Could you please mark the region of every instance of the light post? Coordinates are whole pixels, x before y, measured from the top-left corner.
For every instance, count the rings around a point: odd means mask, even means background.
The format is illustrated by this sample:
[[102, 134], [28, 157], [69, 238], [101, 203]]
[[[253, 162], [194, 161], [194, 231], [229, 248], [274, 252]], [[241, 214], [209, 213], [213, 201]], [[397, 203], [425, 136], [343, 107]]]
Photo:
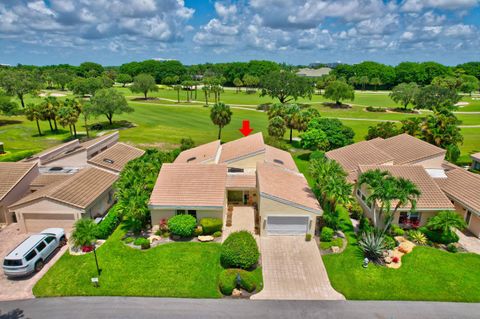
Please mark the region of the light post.
[[93, 246], [93, 251], [95, 259], [96, 265], [98, 275], [99, 277], [101, 273], [101, 269], [99, 267], [98, 261], [96, 253], [96, 243], [94, 243]]

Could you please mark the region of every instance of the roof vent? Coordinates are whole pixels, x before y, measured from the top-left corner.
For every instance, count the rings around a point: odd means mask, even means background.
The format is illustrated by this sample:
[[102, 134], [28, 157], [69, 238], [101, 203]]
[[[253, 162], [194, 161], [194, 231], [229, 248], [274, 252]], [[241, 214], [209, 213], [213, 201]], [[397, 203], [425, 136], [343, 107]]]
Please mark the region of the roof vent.
[[192, 161], [196, 160], [196, 157], [192, 157], [188, 159], [187, 158], [187, 163]]
[[279, 164], [284, 165], [284, 162], [283, 161], [278, 159], [274, 159], [273, 162]]
[[104, 158], [103, 161], [110, 164], [113, 164], [115, 162], [113, 160], [108, 158]]
[[48, 170], [51, 171], [62, 171], [63, 169], [63, 167], [52, 167]]
[[244, 169], [242, 168], [229, 167], [228, 170], [229, 173], [244, 173]]

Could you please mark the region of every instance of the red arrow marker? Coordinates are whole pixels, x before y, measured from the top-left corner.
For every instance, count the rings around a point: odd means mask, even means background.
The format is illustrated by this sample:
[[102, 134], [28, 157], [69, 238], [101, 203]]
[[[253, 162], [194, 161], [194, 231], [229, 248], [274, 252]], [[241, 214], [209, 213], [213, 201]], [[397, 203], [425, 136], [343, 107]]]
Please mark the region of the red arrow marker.
[[248, 120], [243, 120], [243, 125], [241, 129], [238, 130], [245, 136], [248, 136], [253, 130], [254, 129], [250, 128], [250, 121]]

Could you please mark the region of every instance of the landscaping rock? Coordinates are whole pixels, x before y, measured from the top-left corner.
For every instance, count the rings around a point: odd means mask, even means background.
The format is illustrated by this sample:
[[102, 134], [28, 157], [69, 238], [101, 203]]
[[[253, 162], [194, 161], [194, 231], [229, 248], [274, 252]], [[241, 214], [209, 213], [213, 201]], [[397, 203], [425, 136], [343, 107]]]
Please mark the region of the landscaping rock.
[[232, 297], [241, 297], [242, 295], [242, 291], [240, 289], [234, 288], [236, 289], [233, 289], [232, 293]]
[[340, 247], [336, 246], [332, 246], [331, 249], [332, 253], [338, 253], [340, 251]]
[[209, 242], [214, 240], [214, 237], [212, 236], [198, 236], [198, 240], [201, 242]]
[[384, 257], [384, 260], [386, 264], [390, 264], [392, 261], [392, 257], [386, 256], [388, 257]]
[[153, 243], [153, 242], [161, 240], [161, 236], [153, 235], [152, 235], [148, 238], [151, 243]]
[[399, 251], [406, 254], [411, 252], [415, 246], [412, 242], [408, 241], [401, 242], [398, 248]]

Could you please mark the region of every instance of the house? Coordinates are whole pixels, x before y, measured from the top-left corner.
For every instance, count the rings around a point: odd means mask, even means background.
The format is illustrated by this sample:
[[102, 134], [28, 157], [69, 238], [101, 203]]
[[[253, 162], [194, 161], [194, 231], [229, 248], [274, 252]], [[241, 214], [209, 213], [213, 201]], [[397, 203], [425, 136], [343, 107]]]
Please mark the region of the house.
[[308, 68], [302, 68], [298, 70], [296, 74], [299, 76], [314, 78], [320, 77], [324, 75], [328, 75], [331, 71], [332, 69], [327, 67], [324, 67], [316, 69]]
[[450, 164], [445, 171], [446, 178], [436, 178], [435, 180], [439, 186], [451, 201], [455, 207], [456, 211], [463, 217], [467, 225], [467, 228], [471, 233], [480, 238], [480, 196], [479, 192], [480, 188], [480, 175], [469, 172], [466, 170]]
[[28, 194], [30, 184], [39, 174], [37, 163], [5, 162], [0, 162], [0, 224], [10, 224], [15, 221], [15, 216], [8, 212], [8, 206], [22, 198], [26, 194]]
[[199, 220], [204, 217], [225, 218], [227, 205], [243, 205], [257, 207], [260, 221], [260, 235], [279, 235], [284, 234], [297, 235], [315, 231], [316, 217], [321, 216], [322, 211], [304, 176], [299, 173], [291, 155], [287, 152], [265, 144], [261, 132], [220, 145], [220, 140], [208, 143], [182, 152], [172, 164], [163, 164], [149, 202], [152, 218], [152, 224], [158, 224], [161, 219], [168, 218], [177, 214], [191, 214]]
[[117, 174], [121, 172], [127, 163], [143, 155], [145, 152], [142, 150], [126, 144], [119, 142], [108, 148], [104, 151], [95, 156], [91, 157], [87, 162], [89, 164], [94, 167], [112, 172]]
[[472, 154], [471, 157], [472, 160], [471, 169], [474, 170], [480, 171], [480, 152], [478, 153]]
[[[393, 218], [392, 223], [405, 227], [416, 226], [414, 227], [422, 226], [427, 222], [430, 217], [435, 216], [438, 212], [446, 210], [454, 210], [454, 206], [437, 184], [421, 165], [359, 165], [359, 174], [376, 169], [389, 172], [392, 176], [399, 177], [410, 180], [417, 186], [421, 193], [419, 197], [416, 201], [415, 209], [413, 211], [410, 204], [400, 207]], [[379, 216], [379, 210], [381, 203], [374, 203], [370, 205], [366, 202], [369, 195], [367, 185], [361, 185], [355, 190], [355, 194], [360, 204], [368, 217], [373, 221], [374, 225], [382, 224], [381, 216]], [[396, 204], [392, 202], [392, 212]]]
[[113, 184], [118, 179], [118, 175], [98, 168], [85, 168], [74, 174], [67, 176], [63, 176], [62, 179], [55, 181], [50, 181], [46, 178], [43, 182], [46, 186], [42, 187], [12, 204], [9, 208], [10, 213], [14, 213], [22, 232], [37, 232], [50, 227], [59, 227], [64, 228], [67, 232], [71, 230], [75, 221], [81, 218], [95, 218], [103, 216], [108, 210], [114, 202], [113, 195]]

